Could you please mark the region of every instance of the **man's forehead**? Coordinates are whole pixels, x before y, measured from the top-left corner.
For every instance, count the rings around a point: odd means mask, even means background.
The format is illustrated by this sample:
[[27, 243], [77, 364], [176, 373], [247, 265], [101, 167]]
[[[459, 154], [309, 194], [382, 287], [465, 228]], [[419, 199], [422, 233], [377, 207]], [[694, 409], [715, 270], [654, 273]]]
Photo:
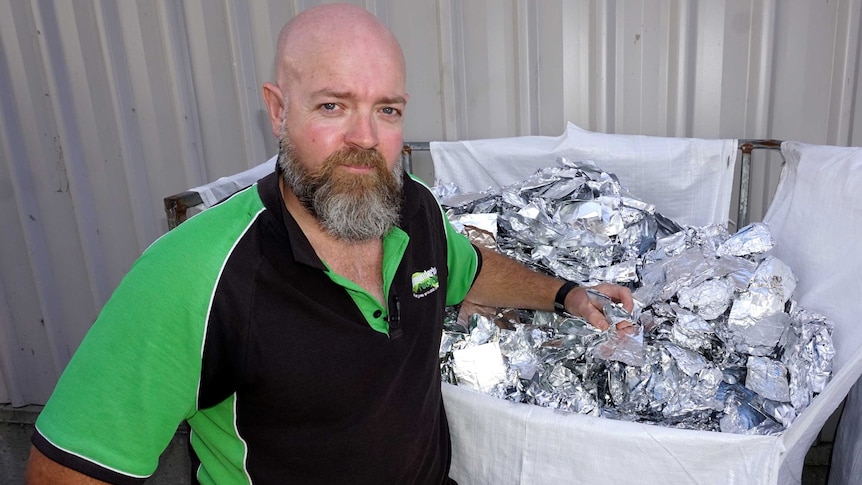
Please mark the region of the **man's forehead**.
[[[359, 92], [348, 88], [341, 89], [329, 88], [323, 88], [311, 92], [309, 97], [313, 99], [332, 99], [357, 100], [361, 97]], [[379, 94], [375, 96], [375, 102], [382, 104], [406, 104], [406, 97], [402, 94], [395, 93], [391, 94]]]
[[308, 57], [290, 66], [287, 85], [283, 87], [297, 95], [316, 100], [326, 98], [335, 99], [372, 101], [376, 103], [406, 103], [406, 97], [403, 65], [395, 59], [347, 51], [341, 51], [329, 56], [318, 56]]

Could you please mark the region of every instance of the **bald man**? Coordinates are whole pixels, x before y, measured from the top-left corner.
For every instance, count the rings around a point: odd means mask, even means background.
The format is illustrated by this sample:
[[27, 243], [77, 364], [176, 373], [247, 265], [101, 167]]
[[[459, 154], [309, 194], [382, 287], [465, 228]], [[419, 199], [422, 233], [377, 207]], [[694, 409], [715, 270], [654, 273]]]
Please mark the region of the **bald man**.
[[[139, 483], [153, 473], [180, 421], [189, 422], [193, 483], [449, 484], [449, 434], [441, 396], [438, 354], [444, 307], [467, 299], [484, 305], [567, 311], [582, 315], [602, 329], [609, 324], [580, 287], [536, 273], [496, 253], [477, 249], [450, 227], [429, 190], [399, 166], [406, 101], [404, 56], [395, 38], [375, 17], [357, 6], [335, 4], [308, 9], [285, 25], [278, 38], [275, 81], [262, 87], [273, 132], [280, 140], [277, 170], [224, 202], [192, 218], [148, 248], [116, 290], [69, 365], [36, 424], [27, 483]], [[605, 284], [599, 289], [632, 310], [631, 294], [624, 288]]]

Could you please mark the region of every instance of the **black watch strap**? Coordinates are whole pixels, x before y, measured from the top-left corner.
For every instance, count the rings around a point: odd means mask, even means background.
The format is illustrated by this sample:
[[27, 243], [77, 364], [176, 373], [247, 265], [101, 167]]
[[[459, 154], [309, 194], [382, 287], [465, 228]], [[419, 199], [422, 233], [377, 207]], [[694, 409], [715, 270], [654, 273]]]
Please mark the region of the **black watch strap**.
[[570, 281], [566, 281], [559, 289], [556, 294], [554, 301], [554, 309], [556, 313], [561, 314], [565, 312], [565, 301], [567, 294], [578, 285], [574, 282]]

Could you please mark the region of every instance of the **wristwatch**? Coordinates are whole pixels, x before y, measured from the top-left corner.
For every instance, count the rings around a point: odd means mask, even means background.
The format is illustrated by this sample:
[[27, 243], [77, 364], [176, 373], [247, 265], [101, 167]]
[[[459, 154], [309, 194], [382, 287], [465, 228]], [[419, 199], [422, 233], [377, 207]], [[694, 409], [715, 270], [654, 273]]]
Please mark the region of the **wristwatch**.
[[578, 285], [574, 282], [570, 281], [566, 281], [558, 290], [555, 297], [554, 302], [554, 308], [555, 312], [562, 315], [562, 314], [566, 313], [565, 305], [565, 301], [566, 297], [571, 290]]

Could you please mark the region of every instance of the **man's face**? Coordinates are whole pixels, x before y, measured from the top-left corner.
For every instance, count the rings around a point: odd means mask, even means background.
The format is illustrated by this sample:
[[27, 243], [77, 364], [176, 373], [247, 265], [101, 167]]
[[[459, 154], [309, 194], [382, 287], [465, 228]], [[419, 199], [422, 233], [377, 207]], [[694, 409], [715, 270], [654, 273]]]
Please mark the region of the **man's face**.
[[397, 221], [401, 192], [401, 168], [399, 163], [402, 144], [402, 116], [407, 98], [404, 88], [403, 64], [399, 53], [358, 35], [349, 45], [320, 43], [312, 55], [297, 56], [287, 63], [286, 80], [282, 86], [285, 106], [280, 133], [281, 147], [279, 162], [285, 172], [285, 180], [304, 207], [316, 217], [325, 231], [343, 240], [362, 241], [381, 237]]
[[[286, 86], [282, 86], [286, 108], [284, 126], [292, 143], [296, 158], [304, 164], [308, 170], [315, 171], [334, 153], [347, 148], [377, 151], [384, 159], [388, 169], [392, 169], [398, 161], [402, 147], [402, 116], [407, 98], [404, 88], [403, 66], [399, 57], [389, 50], [380, 48], [371, 41], [365, 41], [360, 37], [350, 45], [336, 44], [321, 47], [314, 53], [295, 60], [288, 69]], [[336, 170], [360, 176], [371, 173], [368, 167], [344, 166]]]

